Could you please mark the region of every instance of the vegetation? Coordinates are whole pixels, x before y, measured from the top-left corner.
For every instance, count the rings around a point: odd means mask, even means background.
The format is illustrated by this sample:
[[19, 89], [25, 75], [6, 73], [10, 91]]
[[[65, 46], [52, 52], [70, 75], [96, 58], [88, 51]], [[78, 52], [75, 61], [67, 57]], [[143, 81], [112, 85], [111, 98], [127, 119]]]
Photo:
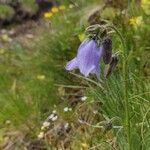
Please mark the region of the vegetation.
[[[125, 6], [120, 6], [119, 0], [112, 4], [108, 4], [104, 7], [104, 2], [85, 0], [79, 0], [75, 3], [71, 4], [67, 0], [60, 4], [65, 6], [63, 10], [59, 9], [57, 13], [51, 11], [46, 13], [52, 13], [52, 15], [43, 15], [38, 24], [31, 22], [32, 25], [28, 27], [29, 22], [25, 24], [26, 28], [22, 25], [18, 25], [7, 28], [6, 32], [2, 32], [0, 39], [0, 103], [1, 107], [0, 112], [0, 140], [2, 149], [7, 148], [11, 141], [15, 141], [11, 149], [31, 149], [36, 145], [35, 149], [69, 149], [76, 150], [83, 149], [105, 150], [109, 149], [124, 150], [149, 150], [150, 144], [150, 98], [149, 65], [150, 67], [149, 57], [150, 43], [149, 45], [150, 30], [149, 26], [150, 20], [149, 13], [147, 9], [149, 5], [149, 0], [138, 3], [133, 1], [128, 3], [124, 2]], [[91, 75], [87, 78], [81, 75], [78, 70], [71, 72], [65, 70], [66, 63], [73, 58], [76, 54], [78, 47], [85, 37], [85, 29], [92, 24], [100, 24], [103, 20], [107, 20], [108, 24], [113, 26], [110, 33], [113, 45], [113, 53], [117, 54], [119, 61], [111, 76], [107, 80], [104, 76], [105, 64], [101, 62], [101, 78], [99, 82], [95, 76]], [[8, 10], [0, 7], [0, 12], [4, 13]], [[17, 135], [22, 141], [14, 137], [15, 131], [18, 131]], [[18, 34], [15, 36], [9, 34], [12, 30]], [[26, 31], [17, 33], [19, 27]], [[29, 6], [30, 1], [25, 5]]]

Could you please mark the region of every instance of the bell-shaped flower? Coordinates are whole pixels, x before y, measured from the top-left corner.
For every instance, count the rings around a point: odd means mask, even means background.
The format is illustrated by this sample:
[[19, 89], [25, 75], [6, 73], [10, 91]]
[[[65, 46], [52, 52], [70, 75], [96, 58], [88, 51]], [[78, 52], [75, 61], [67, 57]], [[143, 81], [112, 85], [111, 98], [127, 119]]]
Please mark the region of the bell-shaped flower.
[[75, 58], [68, 62], [65, 68], [70, 71], [78, 68], [82, 74], [86, 77], [91, 73], [92, 74], [96, 74], [96, 75], [99, 80], [100, 76], [100, 63], [99, 65], [100, 59], [103, 57], [104, 51], [103, 45], [99, 47], [96, 41], [92, 39], [90, 40], [86, 40], [82, 42], [78, 49], [77, 56]]

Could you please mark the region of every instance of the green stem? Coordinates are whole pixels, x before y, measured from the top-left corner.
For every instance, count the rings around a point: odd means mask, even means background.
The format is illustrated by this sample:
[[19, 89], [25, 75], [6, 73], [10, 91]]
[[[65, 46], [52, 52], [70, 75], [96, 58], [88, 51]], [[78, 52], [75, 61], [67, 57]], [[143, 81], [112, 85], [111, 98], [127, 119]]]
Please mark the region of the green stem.
[[123, 64], [122, 62], [123, 66], [123, 70], [124, 84], [124, 96], [125, 112], [125, 126], [127, 134], [127, 138], [129, 146], [129, 150], [131, 150], [131, 143], [130, 128], [130, 113], [129, 115], [130, 109], [128, 95], [127, 87], [128, 85], [128, 78], [127, 71], [128, 73], [127, 65], [128, 67], [127, 62], [127, 58], [126, 49], [126, 45], [124, 39], [119, 31], [113, 26], [108, 26], [111, 28], [114, 30], [115, 30], [115, 31], [120, 38], [123, 48]]
[[129, 112], [130, 112], [129, 102], [127, 89], [128, 83], [126, 82], [128, 82], [127, 78], [128, 80], [127, 71], [127, 62], [125, 61], [123, 61], [123, 67], [124, 81], [124, 96], [125, 108], [126, 122], [127, 134], [129, 146], [129, 150], [131, 150], [131, 144], [130, 129], [130, 116]]

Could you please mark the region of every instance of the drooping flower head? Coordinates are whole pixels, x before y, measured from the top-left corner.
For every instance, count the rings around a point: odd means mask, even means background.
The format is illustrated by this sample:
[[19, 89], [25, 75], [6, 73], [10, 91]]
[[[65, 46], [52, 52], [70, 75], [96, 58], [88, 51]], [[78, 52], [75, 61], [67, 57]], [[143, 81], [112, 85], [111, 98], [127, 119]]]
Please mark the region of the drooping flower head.
[[90, 27], [90, 32], [92, 32], [92, 34], [90, 34], [90, 38], [83, 41], [79, 47], [77, 53], [77, 54], [75, 58], [68, 62], [65, 68], [70, 71], [78, 68], [82, 74], [86, 77], [91, 73], [92, 74], [96, 74], [96, 75], [99, 80], [100, 76], [100, 61], [103, 57], [103, 59], [105, 63], [106, 64], [110, 63], [111, 59], [112, 51], [112, 43], [110, 38], [103, 33], [103, 35], [105, 36], [101, 37], [102, 34], [99, 32], [101, 34], [97, 34], [97, 32], [91, 28]]
[[72, 70], [78, 68], [79, 68], [80, 72], [86, 77], [91, 73], [93, 74], [97, 74], [96, 75], [98, 79], [100, 75], [100, 71], [99, 62], [100, 60], [103, 55], [103, 49], [102, 47], [98, 47], [98, 46], [95, 40], [85, 40], [87, 41], [83, 41], [79, 47], [77, 55], [74, 59], [68, 62], [66, 66], [66, 70]]

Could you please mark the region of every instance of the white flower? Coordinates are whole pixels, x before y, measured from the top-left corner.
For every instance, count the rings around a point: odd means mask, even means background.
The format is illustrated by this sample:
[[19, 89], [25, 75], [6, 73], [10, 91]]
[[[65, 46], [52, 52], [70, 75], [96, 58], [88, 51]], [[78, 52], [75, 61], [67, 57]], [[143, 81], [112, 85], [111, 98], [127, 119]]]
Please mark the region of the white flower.
[[51, 114], [48, 118], [48, 119], [52, 119], [54, 116], [54, 114]]
[[66, 123], [64, 126], [65, 129], [68, 129], [69, 125], [69, 123]]
[[56, 110], [52, 110], [54, 111], [51, 113], [56, 114]]
[[50, 126], [50, 122], [45, 121], [43, 124], [43, 127], [46, 128]]
[[51, 119], [52, 121], [56, 121], [58, 118], [58, 116], [56, 116]]
[[99, 112], [96, 110], [94, 110], [93, 113], [96, 114]]
[[67, 108], [66, 106], [64, 109], [64, 112], [68, 112], [69, 110], [68, 106]]
[[38, 136], [39, 140], [40, 139], [44, 138], [44, 132], [40, 132], [40, 134]]
[[67, 109], [70, 111], [72, 111], [72, 108]]
[[87, 98], [88, 97], [85, 96], [81, 97], [81, 101], [85, 101]]
[[64, 110], [64, 112], [72, 111], [72, 108], [65, 107]]
[[41, 128], [42, 131], [46, 129], [45, 128], [43, 125]]

